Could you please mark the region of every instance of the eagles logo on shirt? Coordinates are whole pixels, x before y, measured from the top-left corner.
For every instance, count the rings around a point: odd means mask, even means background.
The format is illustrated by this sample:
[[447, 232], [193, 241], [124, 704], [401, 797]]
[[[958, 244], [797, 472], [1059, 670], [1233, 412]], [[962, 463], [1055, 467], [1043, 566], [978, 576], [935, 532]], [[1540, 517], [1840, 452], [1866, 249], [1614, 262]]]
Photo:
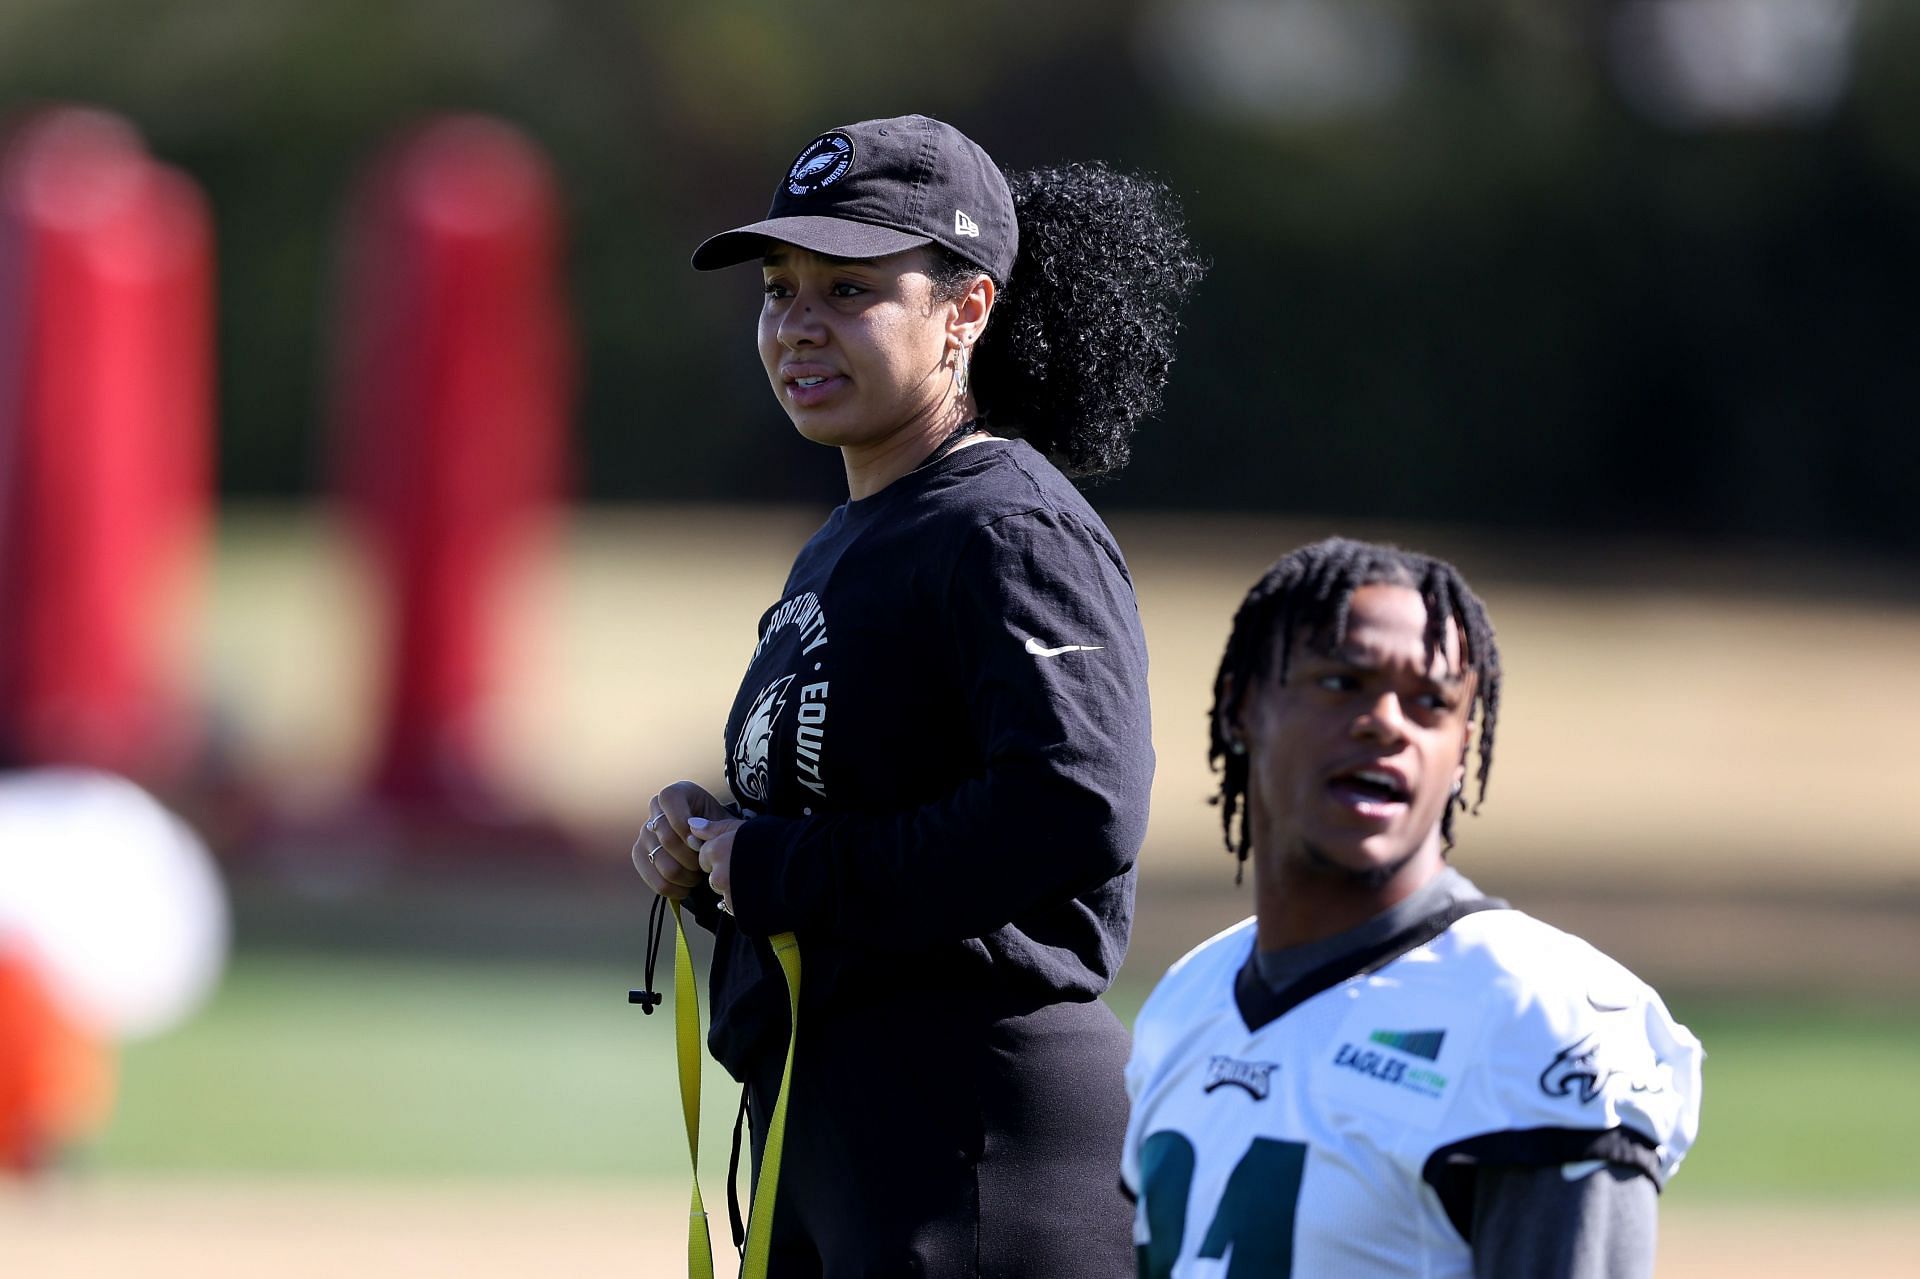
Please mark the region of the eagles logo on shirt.
[[1592, 1104], [1617, 1077], [1623, 1080], [1627, 1089], [1634, 1094], [1663, 1093], [1668, 1086], [1660, 1063], [1656, 1061], [1651, 1069], [1624, 1071], [1601, 1061], [1602, 1046], [1596, 1034], [1590, 1033], [1561, 1049], [1540, 1075], [1539, 1084], [1542, 1093], [1550, 1097], [1576, 1096], [1582, 1105]]
[[1605, 1084], [1616, 1072], [1598, 1063], [1600, 1047], [1594, 1036], [1589, 1034], [1562, 1049], [1542, 1072], [1539, 1083], [1543, 1093], [1551, 1097], [1566, 1097], [1577, 1093], [1581, 1104], [1589, 1104], [1597, 1098]]
[[1231, 1085], [1244, 1090], [1256, 1100], [1265, 1100], [1270, 1093], [1272, 1073], [1280, 1067], [1277, 1063], [1262, 1061], [1245, 1061], [1217, 1054], [1209, 1059], [1203, 1092], [1210, 1093], [1223, 1086]]
[[785, 692], [795, 676], [790, 674], [777, 679], [762, 690], [747, 713], [734, 747], [732, 785], [741, 800], [765, 804], [769, 798], [769, 754], [774, 727], [786, 705]]

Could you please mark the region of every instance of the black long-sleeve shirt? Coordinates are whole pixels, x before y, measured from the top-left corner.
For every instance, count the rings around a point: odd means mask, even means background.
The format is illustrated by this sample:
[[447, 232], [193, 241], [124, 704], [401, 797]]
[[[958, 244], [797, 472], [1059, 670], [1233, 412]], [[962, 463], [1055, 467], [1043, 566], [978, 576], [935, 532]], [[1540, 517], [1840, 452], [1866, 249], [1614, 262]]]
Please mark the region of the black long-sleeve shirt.
[[704, 887], [694, 898], [695, 916], [717, 932], [711, 1048], [738, 1078], [756, 1055], [784, 1050], [788, 1023], [783, 980], [762, 938], [795, 930], [805, 963], [802, 1011], [886, 993], [917, 993], [994, 1017], [1100, 994], [1120, 964], [1131, 927], [1135, 857], [1144, 835], [1153, 765], [1144, 643], [1131, 582], [1117, 545], [1083, 496], [1028, 444], [995, 438], [938, 458], [872, 496], [840, 506], [799, 554], [779, 602], [769, 609], [726, 727], [727, 779], [748, 820], [735, 837], [731, 874], [735, 920], [719, 915]]

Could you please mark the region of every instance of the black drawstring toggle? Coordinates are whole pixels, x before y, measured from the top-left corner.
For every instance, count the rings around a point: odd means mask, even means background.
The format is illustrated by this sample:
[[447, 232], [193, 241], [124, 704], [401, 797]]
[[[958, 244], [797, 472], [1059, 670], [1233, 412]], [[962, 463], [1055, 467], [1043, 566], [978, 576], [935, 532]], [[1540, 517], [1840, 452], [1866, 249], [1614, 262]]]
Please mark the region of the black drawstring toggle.
[[644, 1014], [649, 1015], [663, 1002], [663, 996], [654, 990], [656, 962], [663, 937], [667, 900], [664, 896], [657, 896], [650, 911], [643, 982], [643, 989], [629, 989], [627, 996], [629, 1004], [639, 1004]]

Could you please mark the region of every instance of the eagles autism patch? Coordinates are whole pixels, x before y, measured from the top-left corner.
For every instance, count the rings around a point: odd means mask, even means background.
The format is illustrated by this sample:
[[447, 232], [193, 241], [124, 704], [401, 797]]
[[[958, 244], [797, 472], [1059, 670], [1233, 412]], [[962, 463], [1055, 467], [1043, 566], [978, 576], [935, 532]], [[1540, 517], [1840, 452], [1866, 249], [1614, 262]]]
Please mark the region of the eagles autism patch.
[[834, 131], [820, 136], [803, 148], [791, 166], [786, 182], [786, 189], [792, 196], [803, 196], [816, 193], [841, 180], [850, 169], [854, 156], [854, 143], [850, 136], [842, 132]]

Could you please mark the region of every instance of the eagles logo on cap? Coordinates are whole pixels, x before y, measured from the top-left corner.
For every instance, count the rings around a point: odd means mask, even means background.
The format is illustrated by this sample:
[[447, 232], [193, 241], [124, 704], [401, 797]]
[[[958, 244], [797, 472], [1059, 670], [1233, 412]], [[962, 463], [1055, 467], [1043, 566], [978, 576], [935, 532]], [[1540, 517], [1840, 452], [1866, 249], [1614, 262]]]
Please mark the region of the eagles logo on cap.
[[811, 142], [801, 151], [791, 167], [787, 178], [786, 189], [791, 195], [800, 196], [815, 193], [841, 179], [850, 168], [854, 152], [854, 142], [845, 132], [833, 131], [822, 135]]

